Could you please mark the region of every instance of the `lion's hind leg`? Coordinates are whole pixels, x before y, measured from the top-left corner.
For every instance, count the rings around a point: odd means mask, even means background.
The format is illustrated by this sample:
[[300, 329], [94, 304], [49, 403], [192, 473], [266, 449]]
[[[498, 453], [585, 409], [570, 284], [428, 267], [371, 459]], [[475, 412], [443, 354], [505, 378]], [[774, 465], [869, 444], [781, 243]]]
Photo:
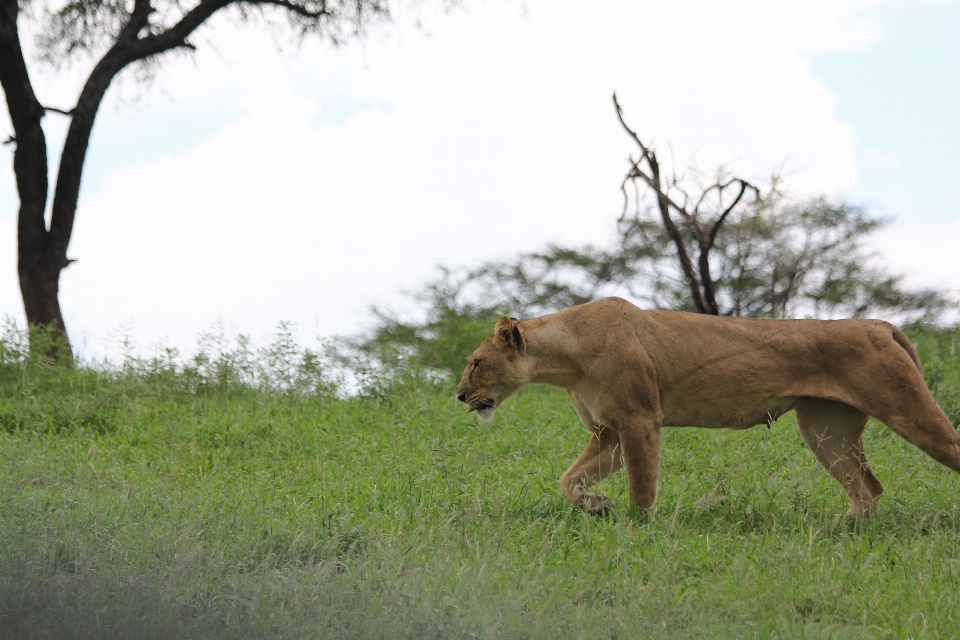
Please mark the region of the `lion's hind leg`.
[[848, 515], [868, 515], [883, 492], [883, 486], [870, 471], [862, 447], [862, 433], [869, 417], [857, 409], [841, 402], [817, 398], [801, 398], [795, 406], [798, 428], [804, 440], [827, 471], [842, 484], [849, 497]]

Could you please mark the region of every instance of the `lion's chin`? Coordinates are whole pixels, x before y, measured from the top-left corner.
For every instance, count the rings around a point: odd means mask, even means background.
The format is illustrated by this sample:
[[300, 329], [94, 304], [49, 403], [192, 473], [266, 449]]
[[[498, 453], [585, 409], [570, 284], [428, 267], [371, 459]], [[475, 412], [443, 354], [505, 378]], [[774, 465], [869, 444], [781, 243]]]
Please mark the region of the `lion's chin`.
[[476, 412], [479, 419], [485, 422], [491, 421], [496, 411], [496, 408], [490, 407], [479, 409]]

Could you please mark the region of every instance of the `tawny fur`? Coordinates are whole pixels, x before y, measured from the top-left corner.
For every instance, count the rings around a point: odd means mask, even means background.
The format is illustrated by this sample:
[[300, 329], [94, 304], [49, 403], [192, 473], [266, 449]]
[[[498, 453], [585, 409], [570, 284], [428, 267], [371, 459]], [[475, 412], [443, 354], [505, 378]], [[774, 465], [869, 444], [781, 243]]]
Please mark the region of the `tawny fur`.
[[794, 409], [800, 433], [825, 468], [847, 490], [850, 514], [867, 515], [876, 504], [884, 488], [868, 468], [860, 437], [870, 415], [939, 462], [960, 473], [960, 437], [926, 387], [916, 351], [901, 330], [879, 320], [775, 320], [720, 317], [680, 312], [642, 310], [621, 298], [608, 298], [523, 322], [505, 316], [471, 356], [457, 391], [457, 396], [487, 420], [506, 398], [530, 382], [563, 386], [591, 437], [586, 449], [561, 478], [561, 492], [573, 504], [588, 511], [600, 511], [612, 505], [587, 489], [623, 465], [627, 471], [630, 497], [641, 510], [654, 506], [659, 472], [660, 428], [666, 426], [745, 428], [767, 423]]

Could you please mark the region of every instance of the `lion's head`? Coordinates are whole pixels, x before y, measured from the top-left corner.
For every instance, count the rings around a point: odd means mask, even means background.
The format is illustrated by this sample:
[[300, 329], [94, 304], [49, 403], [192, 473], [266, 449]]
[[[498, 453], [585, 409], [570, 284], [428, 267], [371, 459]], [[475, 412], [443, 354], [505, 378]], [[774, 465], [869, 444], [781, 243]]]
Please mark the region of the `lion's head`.
[[493, 332], [487, 336], [470, 357], [457, 389], [457, 399], [469, 406], [468, 411], [477, 411], [478, 416], [488, 422], [502, 402], [526, 383], [522, 360], [526, 346], [516, 319], [503, 316], [497, 322]]

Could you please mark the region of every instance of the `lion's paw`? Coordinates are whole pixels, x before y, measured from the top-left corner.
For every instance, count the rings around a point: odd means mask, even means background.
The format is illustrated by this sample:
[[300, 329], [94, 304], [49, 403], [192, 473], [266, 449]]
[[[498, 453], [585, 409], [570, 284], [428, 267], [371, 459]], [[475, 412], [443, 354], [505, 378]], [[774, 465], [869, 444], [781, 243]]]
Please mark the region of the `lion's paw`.
[[603, 515], [613, 510], [615, 506], [607, 497], [603, 497], [592, 493], [585, 493], [583, 497], [583, 510], [587, 513], [593, 515]]

